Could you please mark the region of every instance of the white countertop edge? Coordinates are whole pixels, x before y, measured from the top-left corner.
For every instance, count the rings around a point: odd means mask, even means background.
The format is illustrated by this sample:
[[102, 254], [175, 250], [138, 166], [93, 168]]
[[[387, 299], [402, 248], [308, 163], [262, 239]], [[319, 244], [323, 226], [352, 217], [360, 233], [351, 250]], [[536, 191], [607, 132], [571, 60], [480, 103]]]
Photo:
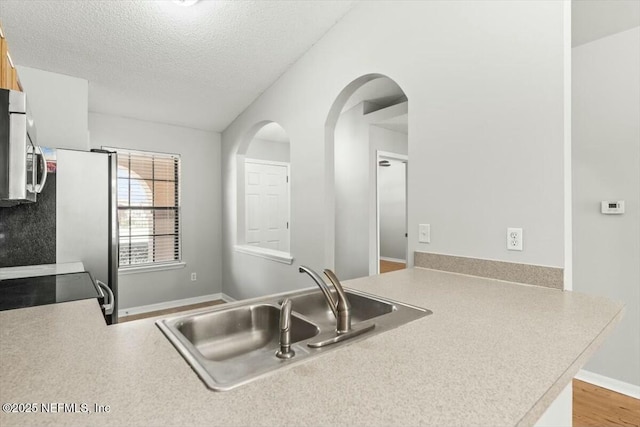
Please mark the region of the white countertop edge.
[[585, 349], [563, 373], [520, 421], [515, 425], [518, 427], [525, 427], [534, 426], [538, 420], [544, 413], [547, 408], [551, 405], [564, 389], [574, 378], [580, 370], [588, 361], [599, 348], [612, 331], [617, 325], [623, 316], [625, 309], [624, 306], [616, 315], [600, 332]]

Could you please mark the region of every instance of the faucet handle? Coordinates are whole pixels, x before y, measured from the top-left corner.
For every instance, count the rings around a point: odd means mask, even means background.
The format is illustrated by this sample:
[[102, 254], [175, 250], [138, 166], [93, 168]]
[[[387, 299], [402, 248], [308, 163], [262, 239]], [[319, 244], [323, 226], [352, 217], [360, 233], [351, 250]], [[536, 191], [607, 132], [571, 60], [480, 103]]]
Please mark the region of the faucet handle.
[[335, 288], [337, 296], [336, 301], [337, 325], [336, 329], [339, 335], [351, 331], [351, 305], [341, 284], [334, 272], [329, 269], [325, 269], [324, 273], [329, 279]]
[[350, 304], [342, 286], [338, 278], [332, 270], [328, 269], [324, 269], [324, 273], [332, 283], [336, 291], [337, 295], [337, 302], [343, 301], [341, 303], [350, 309]]
[[324, 273], [331, 282], [336, 289], [337, 293], [338, 291], [338, 287], [340, 291], [344, 291], [341, 284], [338, 278], [332, 270], [328, 269], [324, 269]]

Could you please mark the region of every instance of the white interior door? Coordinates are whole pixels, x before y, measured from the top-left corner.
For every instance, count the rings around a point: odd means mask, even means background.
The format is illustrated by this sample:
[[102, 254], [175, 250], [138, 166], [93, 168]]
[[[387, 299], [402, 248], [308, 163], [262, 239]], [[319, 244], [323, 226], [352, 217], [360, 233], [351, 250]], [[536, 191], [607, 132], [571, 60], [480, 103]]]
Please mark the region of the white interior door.
[[246, 244], [286, 252], [289, 252], [289, 190], [288, 177], [289, 166], [285, 163], [270, 162], [257, 160], [245, 160], [245, 192], [246, 228], [245, 232]]

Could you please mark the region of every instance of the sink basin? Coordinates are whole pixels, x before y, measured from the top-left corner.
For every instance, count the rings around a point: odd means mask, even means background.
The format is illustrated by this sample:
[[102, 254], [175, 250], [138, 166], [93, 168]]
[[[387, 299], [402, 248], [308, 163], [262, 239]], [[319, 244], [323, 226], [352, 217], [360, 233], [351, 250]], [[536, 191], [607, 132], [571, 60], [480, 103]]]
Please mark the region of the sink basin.
[[[279, 341], [279, 324], [280, 308], [274, 305], [261, 304], [257, 305], [245, 306], [227, 310], [211, 312], [198, 315], [189, 318], [176, 324], [177, 329], [199, 352], [205, 359], [213, 361], [224, 361], [256, 350], [277, 348]], [[293, 343], [310, 338], [318, 334], [319, 328], [295, 315], [292, 317], [291, 338]]]
[[[307, 317], [313, 319], [316, 323], [329, 324], [335, 326], [336, 322], [336, 318], [328, 305], [324, 295], [320, 292], [312, 292], [307, 294], [288, 298], [292, 301], [294, 311]], [[390, 313], [396, 308], [392, 303], [383, 301], [370, 296], [365, 296], [354, 292], [346, 291], [347, 298], [351, 306], [352, 324], [358, 323], [386, 314]], [[335, 291], [332, 292], [335, 298]], [[280, 305], [283, 302], [279, 301]]]
[[[428, 310], [388, 300], [345, 288], [346, 293], [352, 308], [352, 331], [338, 336], [335, 331], [336, 321], [321, 292], [316, 289], [269, 296], [217, 306], [206, 311], [159, 320], [156, 324], [205, 384], [209, 388], [216, 391], [226, 391], [271, 373], [280, 368], [296, 364], [353, 343], [395, 328], [433, 313]], [[279, 332], [280, 304], [286, 297], [292, 301], [291, 330], [291, 349], [296, 353], [292, 359], [281, 359], [275, 356], [279, 346]]]

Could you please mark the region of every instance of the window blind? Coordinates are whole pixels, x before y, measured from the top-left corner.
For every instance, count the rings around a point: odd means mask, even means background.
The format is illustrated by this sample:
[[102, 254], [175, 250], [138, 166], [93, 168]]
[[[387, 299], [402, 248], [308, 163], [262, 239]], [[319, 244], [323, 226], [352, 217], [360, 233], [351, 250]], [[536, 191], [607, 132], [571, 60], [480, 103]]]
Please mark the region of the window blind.
[[145, 265], [176, 262], [181, 260], [180, 223], [180, 159], [179, 155], [114, 149], [118, 155], [118, 188], [119, 254], [120, 268]]

